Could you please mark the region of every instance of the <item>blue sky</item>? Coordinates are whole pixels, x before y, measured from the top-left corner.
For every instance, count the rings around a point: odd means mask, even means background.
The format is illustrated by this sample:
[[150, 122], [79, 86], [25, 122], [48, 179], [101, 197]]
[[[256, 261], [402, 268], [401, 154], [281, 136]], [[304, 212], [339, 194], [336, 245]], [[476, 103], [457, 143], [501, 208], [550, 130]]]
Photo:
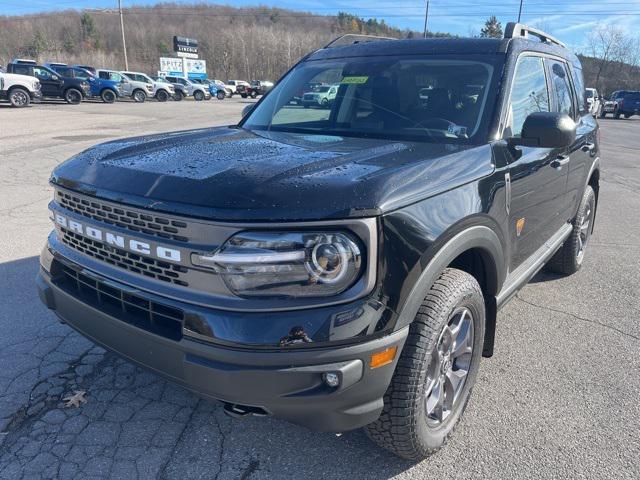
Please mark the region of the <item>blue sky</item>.
[[[523, 22], [540, 27], [569, 44], [578, 51], [584, 51], [586, 35], [600, 22], [614, 23], [629, 34], [637, 34], [637, 26], [640, 22], [640, 0], [524, 0]], [[385, 0], [244, 0], [222, 1], [200, 0], [200, 3], [225, 4], [234, 6], [265, 5], [313, 12], [319, 14], [332, 14], [343, 11], [367, 18], [375, 17], [400, 28], [409, 28], [421, 31], [423, 26], [425, 1]], [[520, 0], [430, 0], [429, 29], [461, 35], [477, 34], [488, 16], [494, 13], [503, 24], [517, 18]], [[115, 8], [118, 0], [62, 0], [58, 1], [42, 0], [0, 0], [3, 14], [36, 14], [40, 12], [71, 8]], [[124, 6], [155, 4], [156, 0], [123, 0]], [[194, 3], [193, 0], [173, 0], [177, 3]]]

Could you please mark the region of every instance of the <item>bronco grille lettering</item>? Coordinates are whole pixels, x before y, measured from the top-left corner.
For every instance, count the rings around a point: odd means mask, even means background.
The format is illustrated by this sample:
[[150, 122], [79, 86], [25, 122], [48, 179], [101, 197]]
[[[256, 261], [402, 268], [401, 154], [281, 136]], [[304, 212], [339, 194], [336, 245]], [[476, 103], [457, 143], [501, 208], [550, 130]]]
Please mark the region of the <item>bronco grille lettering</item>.
[[61, 226], [89, 238], [114, 246], [124, 249], [128, 249], [136, 253], [155, 256], [160, 259], [181, 262], [181, 251], [163, 246], [157, 246], [153, 247], [148, 243], [133, 239], [125, 239], [125, 237], [117, 234], [83, 224], [74, 220], [69, 219], [59, 213], [55, 213], [54, 218], [56, 223]]

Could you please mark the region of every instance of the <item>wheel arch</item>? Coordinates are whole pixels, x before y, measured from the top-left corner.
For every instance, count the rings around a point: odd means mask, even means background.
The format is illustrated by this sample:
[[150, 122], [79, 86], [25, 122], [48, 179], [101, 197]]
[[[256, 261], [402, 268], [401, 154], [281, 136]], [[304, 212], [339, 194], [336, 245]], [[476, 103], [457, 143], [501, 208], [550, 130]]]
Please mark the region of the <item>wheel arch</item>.
[[485, 296], [486, 319], [485, 344], [483, 350], [483, 356], [492, 356], [497, 312], [496, 297], [502, 286], [506, 273], [504, 243], [496, 229], [484, 224], [456, 228], [442, 236], [447, 239], [437, 243], [425, 253], [425, 266], [412, 288], [399, 313], [397, 328], [403, 328], [413, 321], [427, 292], [446, 268], [456, 268], [464, 271], [476, 278]]
[[13, 91], [17, 90], [21, 90], [25, 92], [29, 98], [29, 102], [33, 100], [34, 96], [33, 92], [30, 89], [23, 85], [19, 84], [14, 84], [16, 85], [13, 85], [7, 89], [6, 98], [8, 100], [10, 100], [10, 97]]
[[594, 191], [596, 200], [591, 225], [591, 232], [593, 232], [594, 227], [596, 219], [599, 201], [600, 175], [600, 159], [598, 156], [594, 161], [589, 173], [587, 177], [587, 182], [585, 186], [590, 186]]

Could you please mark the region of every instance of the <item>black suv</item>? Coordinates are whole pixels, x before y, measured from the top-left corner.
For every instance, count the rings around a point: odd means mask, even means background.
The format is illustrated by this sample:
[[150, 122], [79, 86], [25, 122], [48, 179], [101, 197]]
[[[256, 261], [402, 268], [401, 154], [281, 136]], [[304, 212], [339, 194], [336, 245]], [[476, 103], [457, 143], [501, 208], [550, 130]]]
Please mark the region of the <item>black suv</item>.
[[78, 104], [90, 94], [90, 84], [86, 81], [78, 78], [64, 77], [45, 66], [39, 65], [34, 61], [22, 60], [17, 60], [7, 65], [7, 72], [35, 77], [40, 81], [42, 96], [46, 98], [63, 98], [67, 103], [74, 104]]
[[[56, 168], [50, 180], [56, 192], [50, 206], [55, 227], [42, 253], [38, 285], [42, 301], [68, 324], [97, 343], [210, 398], [221, 400], [230, 415], [270, 414], [315, 429], [338, 432], [365, 426], [372, 439], [402, 457], [419, 459], [442, 446], [463, 413], [476, 379], [481, 356], [492, 355], [498, 310], [545, 265], [565, 275], [580, 269], [594, 224], [599, 186], [598, 126], [586, 106], [580, 62], [562, 44], [542, 32], [517, 24], [508, 24], [505, 39], [375, 39], [347, 36], [303, 58], [237, 125], [117, 140], [89, 149]], [[298, 91], [311, 82], [328, 82], [339, 90], [330, 110], [306, 109], [291, 103]]]

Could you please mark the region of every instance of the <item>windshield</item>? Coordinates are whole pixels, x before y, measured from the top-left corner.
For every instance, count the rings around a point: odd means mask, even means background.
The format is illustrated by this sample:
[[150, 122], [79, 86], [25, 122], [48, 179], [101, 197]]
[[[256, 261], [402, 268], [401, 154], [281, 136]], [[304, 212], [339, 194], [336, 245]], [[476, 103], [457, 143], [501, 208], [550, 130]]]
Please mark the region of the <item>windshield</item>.
[[[482, 123], [494, 102], [487, 100], [492, 86], [495, 57], [475, 56], [438, 56], [374, 57], [311, 61], [301, 63], [273, 89], [245, 120], [241, 126], [248, 129], [330, 134], [379, 138], [409, 138], [424, 141], [467, 141], [480, 132]], [[318, 96], [317, 92], [329, 95]]]
[[592, 90], [587, 89], [586, 92], [586, 97], [589, 98], [593, 98], [594, 96], [594, 91]]

